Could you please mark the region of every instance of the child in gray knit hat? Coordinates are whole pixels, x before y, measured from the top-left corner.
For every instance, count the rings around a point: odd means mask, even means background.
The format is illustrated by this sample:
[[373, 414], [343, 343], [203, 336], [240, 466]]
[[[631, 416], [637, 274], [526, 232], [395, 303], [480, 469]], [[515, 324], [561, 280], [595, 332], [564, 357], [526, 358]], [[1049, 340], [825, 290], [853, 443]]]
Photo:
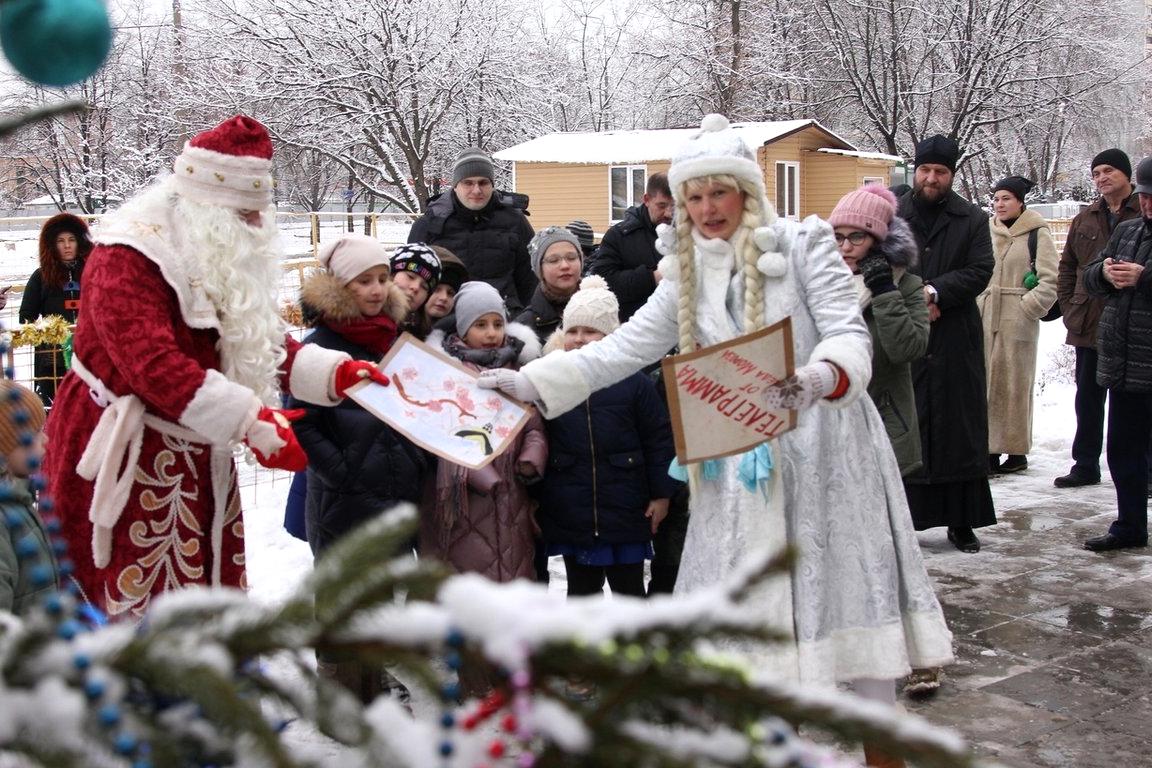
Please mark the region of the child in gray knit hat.
[[[421, 510], [420, 554], [441, 560], [458, 572], [475, 572], [499, 582], [534, 578], [535, 526], [533, 519], [534, 503], [527, 492], [526, 483], [534, 482], [543, 474], [548, 455], [541, 416], [533, 409], [527, 423], [513, 443], [481, 469], [470, 469], [443, 459], [438, 462], [434, 494], [426, 494]], [[465, 282], [456, 297], [455, 316], [457, 333], [445, 336], [438, 330], [428, 337], [430, 346], [438, 334], [443, 351], [470, 369], [515, 368], [539, 355], [540, 347], [531, 331], [514, 323], [507, 324], [504, 303], [498, 291], [485, 282]], [[483, 441], [490, 452], [484, 425], [470, 425], [456, 433], [463, 439]], [[461, 681], [466, 694], [473, 695], [492, 683], [462, 672]]]

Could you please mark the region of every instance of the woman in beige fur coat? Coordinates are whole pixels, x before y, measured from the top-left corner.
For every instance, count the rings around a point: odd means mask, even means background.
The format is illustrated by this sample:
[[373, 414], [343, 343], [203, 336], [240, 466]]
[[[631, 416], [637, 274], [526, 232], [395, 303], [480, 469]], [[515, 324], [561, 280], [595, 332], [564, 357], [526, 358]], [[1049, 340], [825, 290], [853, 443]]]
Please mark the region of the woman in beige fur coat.
[[[1046, 221], [1037, 213], [1026, 208], [1023, 198], [1034, 183], [1019, 176], [1009, 176], [994, 186], [993, 213], [990, 223], [995, 265], [988, 288], [976, 299], [983, 321], [988, 391], [989, 443], [989, 467], [992, 474], [1021, 471], [1027, 468], [1027, 455], [1031, 447], [1033, 396], [1039, 323], [1055, 302], [1059, 256]], [[1033, 268], [1029, 244], [1033, 230], [1035, 234], [1035, 264]], [[1007, 460], [1000, 464], [1000, 454], [1008, 454]]]

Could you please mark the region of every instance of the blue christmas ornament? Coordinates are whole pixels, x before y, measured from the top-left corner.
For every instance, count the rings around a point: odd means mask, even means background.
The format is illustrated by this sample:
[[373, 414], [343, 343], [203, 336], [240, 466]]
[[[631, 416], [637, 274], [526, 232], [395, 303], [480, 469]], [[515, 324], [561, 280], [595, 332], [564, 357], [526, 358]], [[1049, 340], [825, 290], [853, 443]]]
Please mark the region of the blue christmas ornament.
[[97, 716], [101, 725], [109, 728], [117, 725], [121, 719], [121, 714], [119, 708], [114, 705], [104, 705], [98, 711]]
[[37, 587], [43, 587], [49, 584], [53, 579], [53, 574], [52, 570], [49, 566], [42, 564], [36, 564], [30, 571], [29, 575], [31, 583]]
[[27, 535], [20, 538], [16, 544], [16, 553], [19, 558], [24, 559], [36, 555], [39, 550], [39, 545], [37, 539], [31, 535]]
[[45, 609], [49, 615], [58, 616], [63, 612], [63, 602], [59, 594], [54, 592], [46, 596], [43, 604]]
[[68, 86], [93, 75], [100, 67], [111, 49], [112, 33], [104, 3], [100, 0], [11, 0], [0, 7], [0, 46], [15, 69], [29, 80], [52, 87]]
[[116, 736], [114, 743], [114, 749], [119, 753], [125, 755], [130, 755], [135, 751], [138, 745], [138, 740], [132, 733], [122, 732]]
[[94, 700], [99, 699], [105, 693], [106, 686], [103, 680], [97, 679], [88, 679], [84, 685], [84, 693], [89, 699]]

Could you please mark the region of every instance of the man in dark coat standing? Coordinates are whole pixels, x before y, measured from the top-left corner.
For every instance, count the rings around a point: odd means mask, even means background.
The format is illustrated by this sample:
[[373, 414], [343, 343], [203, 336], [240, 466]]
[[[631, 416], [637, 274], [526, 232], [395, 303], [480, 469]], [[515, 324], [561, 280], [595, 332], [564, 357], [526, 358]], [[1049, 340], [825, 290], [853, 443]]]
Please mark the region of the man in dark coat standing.
[[1107, 460], [1117, 497], [1117, 517], [1106, 534], [1085, 540], [1083, 548], [1097, 552], [1148, 545], [1147, 508], [1148, 447], [1152, 432], [1152, 269], [1149, 264], [1152, 259], [1152, 156], [1139, 162], [1136, 172], [1136, 185], [1141, 217], [1120, 223], [1099, 258], [1084, 270], [1083, 283], [1087, 292], [1104, 298], [1105, 304], [1097, 330], [1097, 384], [1109, 390]]
[[622, 220], [607, 230], [589, 270], [605, 278], [620, 304], [620, 322], [625, 322], [643, 305], [654, 291], [661, 278], [657, 265], [661, 257], [656, 248], [656, 227], [660, 224], [671, 224], [674, 204], [666, 173], [656, 173], [649, 177], [642, 203], [627, 209]]
[[921, 436], [923, 467], [905, 479], [909, 503], [916, 530], [947, 525], [949, 540], [962, 552], [978, 552], [981, 544], [972, 529], [995, 524], [996, 519], [988, 482], [988, 437], [986, 381], [981, 318], [974, 300], [987, 286], [994, 268], [988, 216], [978, 207], [965, 201], [951, 189], [960, 150], [955, 140], [936, 134], [916, 145], [914, 187], [899, 199], [899, 215], [908, 221], [922, 250], [918, 274], [922, 277], [931, 326], [927, 353], [912, 369]]
[[538, 281], [532, 270], [527, 248], [534, 234], [525, 214], [528, 199], [496, 190], [493, 185], [494, 169], [490, 156], [481, 149], [469, 148], [459, 154], [454, 164], [451, 189], [430, 199], [425, 214], [414, 222], [408, 237], [408, 243], [420, 242], [447, 248], [465, 264], [471, 279], [489, 283], [501, 293], [511, 316], [517, 314], [529, 303]]
[[1072, 446], [1073, 465], [1068, 474], [1055, 478], [1054, 486], [1063, 488], [1093, 485], [1100, 482], [1100, 456], [1104, 441], [1104, 421], [1107, 390], [1097, 383], [1097, 327], [1106, 302], [1106, 297], [1091, 295], [1085, 287], [1083, 275], [1087, 267], [1096, 260], [1119, 223], [1140, 217], [1139, 203], [1131, 181], [1132, 170], [1129, 157], [1119, 148], [1103, 150], [1092, 159], [1090, 168], [1093, 182], [1102, 197], [1079, 214], [1071, 222], [1059, 266], [1057, 291], [1064, 324], [1067, 329], [1066, 343], [1074, 347], [1076, 356], [1075, 375], [1076, 386], [1075, 407], [1077, 426]]

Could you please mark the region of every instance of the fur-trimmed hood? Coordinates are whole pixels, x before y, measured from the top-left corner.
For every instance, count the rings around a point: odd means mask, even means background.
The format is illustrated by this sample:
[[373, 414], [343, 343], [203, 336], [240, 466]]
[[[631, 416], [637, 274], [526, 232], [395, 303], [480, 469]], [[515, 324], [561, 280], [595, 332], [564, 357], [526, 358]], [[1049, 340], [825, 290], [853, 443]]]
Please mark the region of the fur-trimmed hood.
[[[301, 289], [300, 299], [303, 316], [312, 320], [309, 325], [319, 321], [337, 324], [344, 324], [360, 319], [362, 316], [351, 293], [339, 279], [330, 273], [322, 271], [314, 274], [306, 279]], [[390, 283], [384, 310], [389, 317], [398, 323], [402, 322], [408, 313], [408, 304], [406, 294], [394, 283]]]
[[[542, 353], [542, 346], [535, 332], [528, 326], [518, 322], [510, 321], [505, 326], [506, 333], [523, 342], [523, 347], [518, 358], [518, 365], [522, 366], [540, 357]], [[443, 343], [447, 335], [443, 329], [434, 328], [424, 342], [437, 351], [443, 351]]]
[[875, 246], [880, 254], [894, 267], [913, 268], [918, 262], [919, 248], [910, 227], [904, 219], [894, 215], [890, 223], [887, 237]]
[[47, 262], [57, 258], [55, 242], [60, 233], [69, 232], [77, 238], [77, 254], [80, 259], [86, 258], [93, 246], [88, 224], [85, 220], [73, 214], [65, 212], [54, 215], [46, 221], [41, 230], [39, 237], [39, 258], [42, 265]]

